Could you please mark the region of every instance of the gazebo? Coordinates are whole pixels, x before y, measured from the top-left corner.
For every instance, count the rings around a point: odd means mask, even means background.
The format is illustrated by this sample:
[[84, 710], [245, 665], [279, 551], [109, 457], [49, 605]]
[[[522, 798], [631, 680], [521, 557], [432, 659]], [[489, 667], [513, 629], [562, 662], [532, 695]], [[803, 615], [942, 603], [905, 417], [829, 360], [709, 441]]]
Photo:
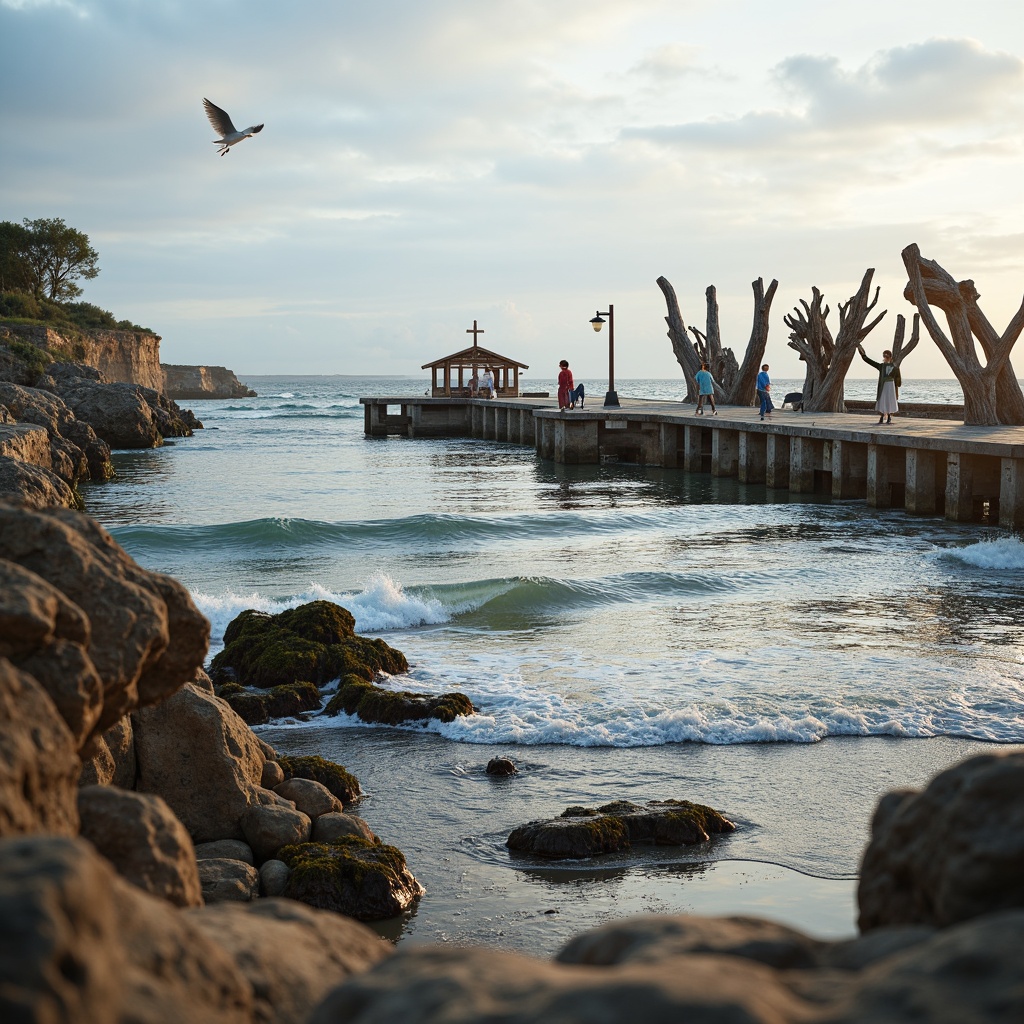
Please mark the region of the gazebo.
[[478, 335], [484, 332], [474, 319], [473, 327], [465, 332], [473, 334], [473, 345], [462, 350], [423, 365], [423, 369], [432, 369], [432, 397], [470, 396], [469, 384], [474, 372], [480, 373], [489, 368], [493, 375], [495, 383], [495, 395], [502, 397], [519, 397], [519, 371], [528, 369], [528, 365], [494, 352], [478, 345]]

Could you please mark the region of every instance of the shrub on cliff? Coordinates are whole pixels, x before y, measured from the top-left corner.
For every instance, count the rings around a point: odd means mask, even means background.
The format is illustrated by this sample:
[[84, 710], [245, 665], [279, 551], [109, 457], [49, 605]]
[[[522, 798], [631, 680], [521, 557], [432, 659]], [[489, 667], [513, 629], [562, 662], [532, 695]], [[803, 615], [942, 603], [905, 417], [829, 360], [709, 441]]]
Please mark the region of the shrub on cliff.
[[244, 611], [230, 623], [225, 633], [225, 646], [211, 664], [211, 676], [215, 682], [233, 681], [266, 689], [302, 681], [310, 681], [319, 686], [349, 673], [369, 681], [379, 672], [397, 674], [409, 671], [405, 655], [380, 640], [355, 635], [353, 616], [342, 607], [327, 601], [316, 601], [275, 615], [252, 610]]

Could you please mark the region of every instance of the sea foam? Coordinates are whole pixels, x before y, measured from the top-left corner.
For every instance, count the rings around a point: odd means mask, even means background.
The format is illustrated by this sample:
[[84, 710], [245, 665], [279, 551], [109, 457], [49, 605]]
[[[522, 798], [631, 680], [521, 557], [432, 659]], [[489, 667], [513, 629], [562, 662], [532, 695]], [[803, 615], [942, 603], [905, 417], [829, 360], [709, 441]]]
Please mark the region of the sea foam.
[[1004, 536], [991, 539], [986, 539], [963, 547], [949, 548], [943, 550], [942, 554], [977, 568], [1001, 571], [1015, 571], [1024, 570], [1024, 543], [1018, 537]]

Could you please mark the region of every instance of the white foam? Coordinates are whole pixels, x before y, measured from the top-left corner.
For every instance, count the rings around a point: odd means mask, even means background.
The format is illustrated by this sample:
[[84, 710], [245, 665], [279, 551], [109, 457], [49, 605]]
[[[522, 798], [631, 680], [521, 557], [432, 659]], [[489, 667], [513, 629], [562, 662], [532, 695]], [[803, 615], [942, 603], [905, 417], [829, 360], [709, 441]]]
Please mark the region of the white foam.
[[1024, 543], [1020, 538], [1013, 536], [1004, 536], [996, 538], [983, 540], [964, 547], [943, 549], [943, 554], [978, 568], [1002, 571], [1024, 570]]
[[408, 594], [400, 584], [384, 573], [375, 573], [367, 581], [363, 590], [357, 593], [337, 593], [315, 582], [304, 593], [284, 598], [271, 598], [256, 592], [245, 594], [228, 593], [215, 595], [194, 591], [192, 597], [197, 606], [211, 622], [211, 656], [222, 648], [225, 628], [238, 614], [249, 608], [273, 614], [316, 600], [326, 600], [342, 605], [354, 615], [357, 633], [377, 632], [448, 622], [451, 614], [439, 601]]

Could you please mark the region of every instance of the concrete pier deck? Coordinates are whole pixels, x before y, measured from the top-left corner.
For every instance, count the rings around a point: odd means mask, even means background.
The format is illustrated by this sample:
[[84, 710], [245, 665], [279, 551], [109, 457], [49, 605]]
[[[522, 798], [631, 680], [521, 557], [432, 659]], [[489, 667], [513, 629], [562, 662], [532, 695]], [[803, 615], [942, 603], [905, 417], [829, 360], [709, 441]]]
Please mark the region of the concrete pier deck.
[[695, 415], [691, 404], [620, 397], [621, 407], [607, 410], [598, 404], [560, 412], [554, 399], [455, 399], [403, 397], [362, 397], [367, 436], [398, 434], [410, 437], [468, 436], [534, 447], [539, 457], [570, 465], [615, 461], [736, 477], [742, 482], [801, 493], [827, 493], [839, 499], [862, 499], [877, 508], [900, 507], [911, 513], [945, 516], [954, 521], [988, 521], [1016, 531], [1024, 531], [1024, 427], [974, 427], [951, 420], [897, 416], [892, 425], [878, 425], [874, 415], [805, 413], [777, 410], [763, 422], [754, 408], [721, 407], [717, 415]]

